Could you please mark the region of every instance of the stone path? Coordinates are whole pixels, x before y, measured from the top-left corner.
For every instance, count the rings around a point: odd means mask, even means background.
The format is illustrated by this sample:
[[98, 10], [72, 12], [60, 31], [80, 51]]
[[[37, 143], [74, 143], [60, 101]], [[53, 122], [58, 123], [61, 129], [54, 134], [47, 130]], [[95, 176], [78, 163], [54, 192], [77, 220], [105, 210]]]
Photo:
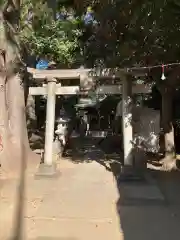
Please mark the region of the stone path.
[[[116, 212], [116, 202], [118, 195], [114, 182], [112, 174], [109, 172], [103, 170], [105, 169], [95, 162], [87, 164], [75, 164], [68, 162], [62, 162], [61, 167], [61, 176], [57, 179], [44, 179], [36, 180], [32, 177], [29, 177], [26, 184], [26, 207], [24, 219], [27, 239], [38, 239], [39, 236], [43, 239], [65, 239], [69, 240], [82, 239], [118, 239], [119, 227], [118, 218]], [[6, 224], [8, 224], [9, 216], [12, 216], [9, 211], [13, 210], [13, 204], [9, 202], [13, 200], [13, 191], [9, 191], [13, 188], [12, 183], [6, 183], [6, 187], [1, 190], [1, 204], [0, 210], [1, 214], [0, 223], [0, 239], [5, 239], [3, 235], [9, 234], [1, 228]], [[106, 233], [104, 236], [104, 229], [106, 229]], [[118, 226], [114, 229], [114, 225]]]
[[[33, 175], [27, 172], [24, 197], [25, 204], [23, 222], [24, 235], [22, 240], [123, 240], [175, 240], [180, 238], [180, 215], [176, 216], [174, 208], [172, 209], [170, 204], [161, 192], [156, 183], [156, 182], [149, 180], [145, 183], [120, 183], [117, 187], [117, 182], [112, 172], [107, 170], [106, 168], [95, 161], [88, 163], [75, 163], [65, 160], [61, 160], [58, 166], [60, 170], [61, 174], [59, 178], [51, 179], [35, 179]], [[18, 221], [13, 222], [16, 204], [13, 204], [17, 198], [18, 186], [16, 179], [7, 180], [1, 181], [0, 198], [0, 240], [6, 240], [12, 234], [14, 223]], [[179, 204], [175, 205], [179, 210]]]

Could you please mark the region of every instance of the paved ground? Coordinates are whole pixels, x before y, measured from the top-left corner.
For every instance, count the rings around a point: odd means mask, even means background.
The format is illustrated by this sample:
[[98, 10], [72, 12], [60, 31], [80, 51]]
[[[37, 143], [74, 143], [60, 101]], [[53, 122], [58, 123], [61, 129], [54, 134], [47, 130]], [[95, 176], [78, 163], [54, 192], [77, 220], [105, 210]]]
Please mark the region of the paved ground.
[[[58, 166], [61, 172], [60, 178], [52, 179], [35, 179], [31, 173], [27, 173], [24, 196], [25, 203], [23, 223], [22, 225], [24, 230], [23, 240], [104, 240], [173, 240], [178, 240], [180, 235], [180, 190], [178, 182], [180, 180], [179, 173], [176, 178], [172, 180], [169, 175], [155, 174], [154, 179], [150, 178], [146, 183], [122, 183], [118, 184], [112, 172], [107, 170], [105, 167], [96, 162], [87, 162], [76, 164], [66, 160], [62, 160]], [[0, 217], [0, 240], [7, 240], [11, 234], [14, 226], [18, 221], [13, 221], [15, 213], [17, 194], [19, 188], [16, 180], [1, 180]], [[20, 206], [23, 207], [22, 201]]]
[[[68, 162], [62, 162], [61, 167], [61, 176], [57, 179], [43, 179], [35, 180], [33, 177], [29, 176], [26, 183], [25, 211], [25, 215], [24, 219], [27, 239], [55, 239], [66, 240], [97, 239], [118, 239], [119, 231], [119, 224], [116, 212], [116, 202], [118, 198], [117, 190], [113, 178], [112, 174], [96, 163], [75, 164]], [[12, 202], [15, 197], [14, 191], [16, 186], [13, 180], [5, 183], [1, 190], [0, 219], [0, 239], [6, 239], [5, 237], [9, 232], [11, 213], [14, 208]]]

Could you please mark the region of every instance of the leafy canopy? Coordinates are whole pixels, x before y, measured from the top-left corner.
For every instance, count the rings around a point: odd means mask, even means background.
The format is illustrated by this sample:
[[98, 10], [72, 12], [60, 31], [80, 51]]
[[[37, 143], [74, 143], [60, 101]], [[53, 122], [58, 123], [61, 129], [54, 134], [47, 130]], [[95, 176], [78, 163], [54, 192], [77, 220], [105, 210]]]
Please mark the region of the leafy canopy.
[[[39, 56], [46, 55], [53, 60], [61, 65], [70, 66], [76, 63], [80, 55], [79, 38], [83, 32], [79, 28], [80, 22], [80, 18], [76, 17], [73, 9], [69, 9], [69, 15], [64, 19], [54, 19], [53, 12], [49, 7], [48, 9], [47, 3], [43, 1], [29, 0], [25, 0], [22, 6], [21, 29], [21, 40], [27, 48], [29, 52], [29, 54], [33, 54], [39, 57]], [[56, 8], [57, 13], [66, 12], [66, 9], [61, 6], [57, 10]]]
[[[24, 0], [21, 6], [21, 32], [20, 37], [22, 42], [27, 48], [29, 55], [35, 54], [38, 57], [45, 54], [49, 54], [52, 59], [61, 65], [70, 67], [77, 63], [83, 63], [83, 61], [90, 61], [92, 66], [96, 62], [103, 62], [103, 64], [110, 67], [154, 64], [158, 63], [175, 61], [179, 59], [180, 51], [180, 46], [179, 42], [180, 34], [180, 4], [179, 0], [122, 0], [106, 1], [102, 0], [90, 1], [58, 1], [53, 10], [48, 7], [49, 0], [46, 1], [42, 0], [38, 1], [34, 0]], [[98, 23], [95, 29], [84, 30], [81, 19], [79, 15], [85, 13], [87, 5], [93, 6], [95, 17]], [[54, 20], [54, 12], [59, 13], [65, 13], [69, 16], [64, 19]], [[1, 5], [6, 0], [0, 0]], [[84, 36], [84, 38], [79, 37]]]

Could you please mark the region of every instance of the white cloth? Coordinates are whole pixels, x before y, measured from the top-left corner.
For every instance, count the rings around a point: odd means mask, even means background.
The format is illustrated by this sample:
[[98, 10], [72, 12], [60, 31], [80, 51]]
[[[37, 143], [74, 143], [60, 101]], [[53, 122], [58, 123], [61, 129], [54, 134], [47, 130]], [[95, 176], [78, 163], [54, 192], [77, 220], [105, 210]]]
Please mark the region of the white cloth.
[[122, 117], [122, 100], [120, 100], [117, 105], [116, 109], [116, 113], [115, 117], [117, 118], [118, 117]]

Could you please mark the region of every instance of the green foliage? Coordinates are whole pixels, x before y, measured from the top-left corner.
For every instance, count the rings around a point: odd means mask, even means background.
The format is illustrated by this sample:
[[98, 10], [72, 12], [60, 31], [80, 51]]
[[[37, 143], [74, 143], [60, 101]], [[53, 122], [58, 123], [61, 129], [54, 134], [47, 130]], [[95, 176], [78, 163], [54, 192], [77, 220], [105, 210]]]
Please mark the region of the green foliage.
[[[77, 62], [80, 57], [79, 37], [81, 36], [82, 32], [79, 28], [80, 20], [76, 17], [72, 16], [65, 20], [54, 20], [52, 11], [48, 8], [46, 3], [40, 2], [31, 3], [34, 1], [26, 0], [22, 8], [21, 30], [21, 40], [27, 47], [29, 54], [34, 54], [37, 56], [48, 55], [54, 61], [59, 65], [69, 67]], [[59, 11], [63, 11], [60, 8]]]
[[102, 1], [96, 5], [96, 15], [99, 21], [99, 28], [95, 35], [94, 39], [91, 43], [91, 56], [94, 52], [95, 57], [103, 60], [106, 66], [125, 66], [154, 64], [159, 63], [177, 61], [180, 54], [180, 46], [179, 42], [180, 34], [179, 26], [180, 18], [180, 4], [178, 0], [154, 0], [148, 1], [137, 0], [129, 1], [117, 0], [109, 3]]
[[[110, 3], [106, 1], [85, 1], [82, 5], [92, 4], [94, 7], [96, 18], [99, 23], [96, 28], [90, 30], [85, 38], [79, 38], [83, 35], [81, 19], [75, 16], [75, 6], [73, 1], [66, 0], [62, 1], [57, 1], [57, 7], [56, 12], [69, 11], [70, 7], [73, 9], [72, 18], [65, 20], [61, 20], [55, 21], [52, 9], [48, 9], [46, 1], [28, 0], [24, 0], [22, 5], [21, 32], [21, 40], [27, 47], [29, 55], [33, 54], [40, 56], [47, 53], [53, 60], [61, 65], [65, 65], [71, 67], [74, 63], [83, 61], [83, 54], [92, 67], [95, 63], [100, 63], [107, 67], [122, 66], [128, 66], [150, 65], [158, 63], [178, 61], [180, 53], [180, 46], [179, 42], [180, 34], [179, 26], [180, 18], [180, 5], [179, 0], [145, 0], [147, 1], [137, 0], [128, 1], [120, 0], [115, 0]], [[28, 19], [31, 12], [31, 19]]]

